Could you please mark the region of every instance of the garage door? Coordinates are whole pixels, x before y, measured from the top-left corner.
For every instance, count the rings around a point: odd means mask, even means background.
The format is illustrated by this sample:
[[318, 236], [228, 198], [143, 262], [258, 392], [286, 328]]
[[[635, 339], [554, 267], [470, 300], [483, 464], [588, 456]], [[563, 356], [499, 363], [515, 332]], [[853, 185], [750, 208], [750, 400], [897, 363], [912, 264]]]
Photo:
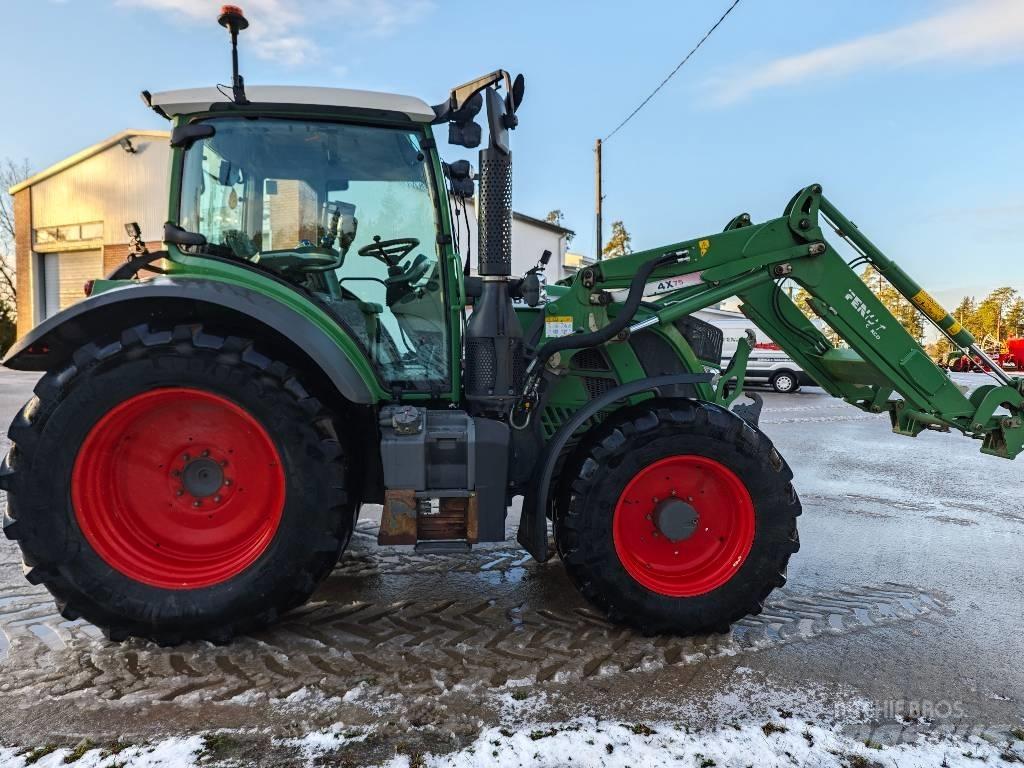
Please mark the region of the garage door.
[[87, 281], [103, 277], [103, 259], [101, 250], [89, 250], [59, 254], [58, 279], [59, 306], [61, 310], [84, 298], [83, 286]]

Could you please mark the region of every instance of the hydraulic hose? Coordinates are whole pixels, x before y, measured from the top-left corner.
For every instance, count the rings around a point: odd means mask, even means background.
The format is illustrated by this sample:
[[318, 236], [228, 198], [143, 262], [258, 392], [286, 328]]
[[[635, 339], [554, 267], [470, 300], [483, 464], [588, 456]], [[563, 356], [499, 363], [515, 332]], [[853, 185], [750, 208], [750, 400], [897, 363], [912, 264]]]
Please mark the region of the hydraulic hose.
[[593, 332], [560, 337], [547, 342], [538, 350], [537, 355], [528, 368], [528, 373], [541, 369], [555, 353], [568, 349], [579, 349], [593, 347], [611, 340], [628, 326], [643, 301], [643, 293], [650, 276], [658, 267], [687, 258], [687, 251], [676, 251], [647, 262], [635, 273], [630, 283], [626, 299], [621, 309], [614, 319], [605, 326]]

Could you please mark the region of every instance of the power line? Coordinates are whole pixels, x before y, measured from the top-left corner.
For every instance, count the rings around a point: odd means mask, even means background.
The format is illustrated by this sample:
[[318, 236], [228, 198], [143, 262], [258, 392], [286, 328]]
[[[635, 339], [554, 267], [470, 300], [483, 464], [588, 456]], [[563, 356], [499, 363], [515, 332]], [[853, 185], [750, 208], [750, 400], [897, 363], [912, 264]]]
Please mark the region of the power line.
[[632, 119], [668, 82], [686, 63], [696, 52], [738, 4], [741, 0], [735, 0], [686, 56], [640, 104], [637, 108], [632, 111], [622, 122], [602, 140], [606, 142]]

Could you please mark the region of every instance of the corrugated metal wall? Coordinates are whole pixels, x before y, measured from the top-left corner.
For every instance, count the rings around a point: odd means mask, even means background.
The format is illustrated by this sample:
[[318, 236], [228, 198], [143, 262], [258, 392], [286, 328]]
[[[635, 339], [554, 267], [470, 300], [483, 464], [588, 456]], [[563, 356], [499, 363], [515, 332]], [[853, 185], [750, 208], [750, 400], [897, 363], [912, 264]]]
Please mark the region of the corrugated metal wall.
[[59, 308], [64, 309], [74, 303], [83, 299], [85, 294], [83, 289], [85, 282], [103, 274], [103, 255], [101, 250], [90, 250], [60, 254], [58, 271], [59, 283]]
[[166, 139], [134, 137], [130, 140], [137, 151], [129, 154], [117, 144], [31, 187], [33, 228], [38, 228], [93, 222], [104, 222], [104, 244], [118, 244], [128, 242], [123, 225], [134, 220], [140, 223], [145, 240], [161, 240], [168, 207], [167, 191], [170, 148]]

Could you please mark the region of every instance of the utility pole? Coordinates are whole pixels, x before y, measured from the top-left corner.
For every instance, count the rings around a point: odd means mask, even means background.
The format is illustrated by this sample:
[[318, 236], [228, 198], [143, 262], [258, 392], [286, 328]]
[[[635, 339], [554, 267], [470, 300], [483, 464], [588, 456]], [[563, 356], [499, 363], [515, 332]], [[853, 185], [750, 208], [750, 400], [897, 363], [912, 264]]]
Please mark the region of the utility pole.
[[603, 199], [602, 186], [602, 143], [601, 139], [597, 139], [595, 145], [595, 184], [596, 188], [595, 211], [595, 228], [596, 260], [600, 261], [602, 257], [603, 244], [602, 239], [602, 203]]

